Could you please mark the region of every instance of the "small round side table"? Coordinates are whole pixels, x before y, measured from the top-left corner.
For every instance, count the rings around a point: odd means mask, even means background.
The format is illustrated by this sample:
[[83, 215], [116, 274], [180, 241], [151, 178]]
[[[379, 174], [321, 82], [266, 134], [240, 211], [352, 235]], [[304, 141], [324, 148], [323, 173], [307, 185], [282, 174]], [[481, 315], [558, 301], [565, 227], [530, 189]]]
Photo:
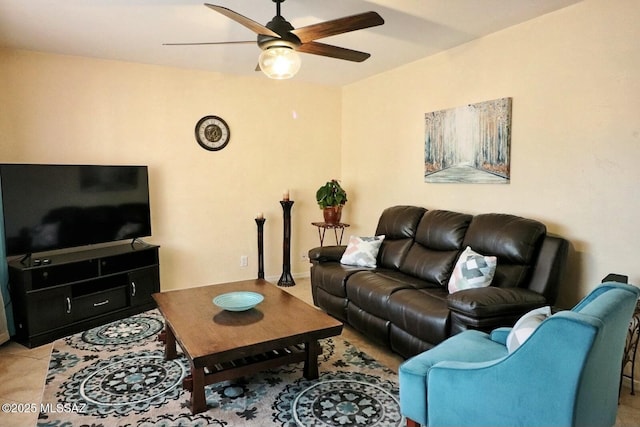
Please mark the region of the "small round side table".
[[[323, 246], [324, 241], [325, 233], [327, 229], [333, 229], [335, 238], [336, 245], [341, 245], [344, 232], [344, 229], [350, 226], [350, 224], [342, 223], [337, 223], [333, 224], [324, 222], [312, 222], [311, 225], [318, 227], [318, 233], [320, 241], [320, 246]], [[338, 237], [338, 230], [340, 230], [340, 233]]]

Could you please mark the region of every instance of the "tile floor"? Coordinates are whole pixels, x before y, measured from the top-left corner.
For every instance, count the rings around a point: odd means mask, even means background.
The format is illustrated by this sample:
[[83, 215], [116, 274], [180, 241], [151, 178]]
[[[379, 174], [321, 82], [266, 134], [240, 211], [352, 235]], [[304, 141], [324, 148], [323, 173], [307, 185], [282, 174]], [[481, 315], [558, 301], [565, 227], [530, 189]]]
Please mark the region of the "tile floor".
[[[43, 388], [52, 346], [48, 344], [32, 349], [28, 349], [17, 343], [11, 341], [0, 346], [0, 404], [13, 403], [34, 404], [39, 408]], [[343, 337], [350, 341], [362, 350], [392, 369], [396, 370], [402, 359], [384, 348], [371, 342], [349, 327], [344, 327]], [[615, 427], [635, 427], [640, 425], [640, 386], [637, 396], [630, 395], [630, 390], [625, 383], [623, 387], [617, 420]], [[0, 412], [0, 426], [24, 427], [36, 425], [37, 413], [12, 413]], [[311, 304], [310, 286], [308, 278], [296, 279], [297, 286], [287, 288], [282, 288]]]

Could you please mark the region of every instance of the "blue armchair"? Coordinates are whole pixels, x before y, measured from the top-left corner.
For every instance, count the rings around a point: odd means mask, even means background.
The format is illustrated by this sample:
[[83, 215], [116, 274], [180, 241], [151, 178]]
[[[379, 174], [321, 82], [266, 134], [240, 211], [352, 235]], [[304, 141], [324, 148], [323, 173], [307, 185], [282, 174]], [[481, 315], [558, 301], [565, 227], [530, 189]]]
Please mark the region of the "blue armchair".
[[490, 334], [471, 330], [465, 331], [446, 340], [439, 345], [404, 362], [399, 368], [400, 406], [409, 426], [509, 426], [576, 426], [614, 426], [616, 418], [622, 357], [629, 323], [640, 292], [633, 286], [611, 282], [600, 285], [570, 311], [561, 311], [545, 319], [522, 345], [509, 353], [505, 342], [511, 328], [498, 328]]

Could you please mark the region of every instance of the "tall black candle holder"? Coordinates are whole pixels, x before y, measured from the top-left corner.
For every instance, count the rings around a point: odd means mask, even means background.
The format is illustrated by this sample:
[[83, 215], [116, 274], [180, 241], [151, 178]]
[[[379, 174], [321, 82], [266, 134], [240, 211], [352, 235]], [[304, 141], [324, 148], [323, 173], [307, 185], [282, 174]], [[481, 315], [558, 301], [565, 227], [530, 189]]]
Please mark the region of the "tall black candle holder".
[[263, 230], [264, 224], [266, 220], [265, 218], [254, 218], [257, 225], [257, 234], [258, 256], [258, 279], [264, 279], [265, 275], [264, 274], [264, 235]]
[[284, 235], [283, 242], [283, 272], [278, 282], [278, 286], [290, 287], [295, 286], [295, 282], [291, 274], [290, 252], [291, 236], [291, 209], [294, 203], [292, 200], [282, 200], [280, 203], [283, 209]]

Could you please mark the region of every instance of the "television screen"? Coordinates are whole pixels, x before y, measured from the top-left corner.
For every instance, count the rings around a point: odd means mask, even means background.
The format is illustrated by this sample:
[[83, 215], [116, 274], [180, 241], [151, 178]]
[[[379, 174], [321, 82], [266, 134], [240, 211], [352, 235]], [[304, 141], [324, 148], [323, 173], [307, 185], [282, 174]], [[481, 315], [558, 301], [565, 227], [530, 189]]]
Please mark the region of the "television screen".
[[0, 186], [2, 197], [6, 250], [7, 256], [30, 254], [32, 253], [151, 236], [151, 229], [147, 166], [53, 165], [19, 164], [1, 164], [0, 169]]

